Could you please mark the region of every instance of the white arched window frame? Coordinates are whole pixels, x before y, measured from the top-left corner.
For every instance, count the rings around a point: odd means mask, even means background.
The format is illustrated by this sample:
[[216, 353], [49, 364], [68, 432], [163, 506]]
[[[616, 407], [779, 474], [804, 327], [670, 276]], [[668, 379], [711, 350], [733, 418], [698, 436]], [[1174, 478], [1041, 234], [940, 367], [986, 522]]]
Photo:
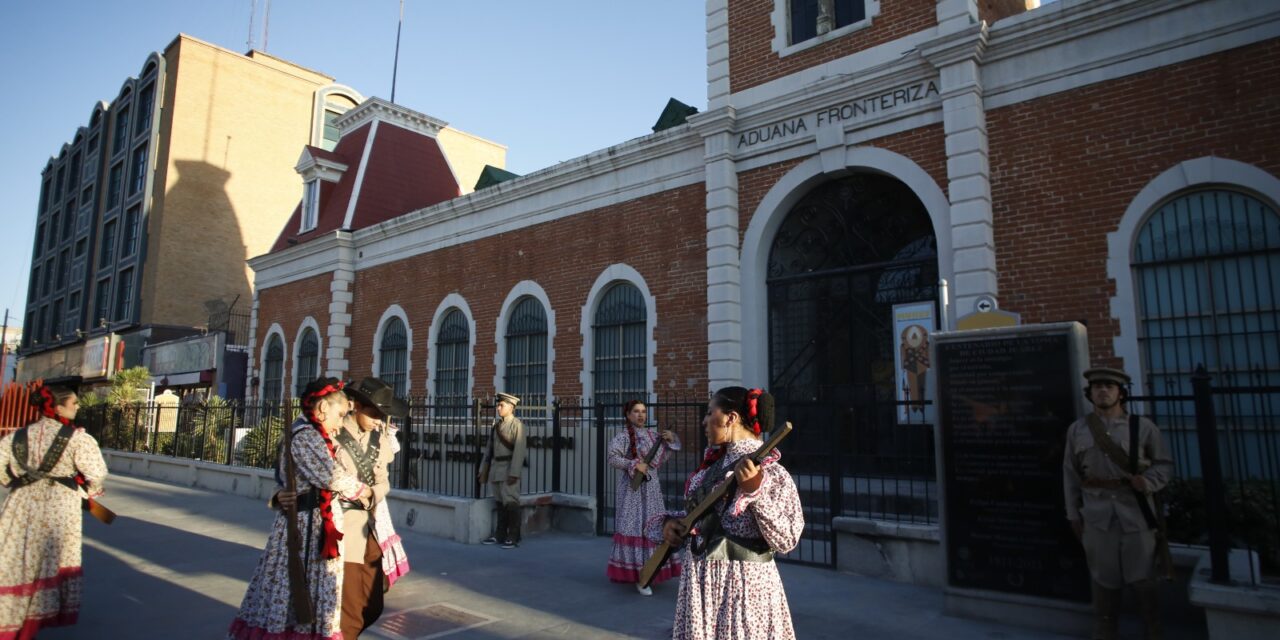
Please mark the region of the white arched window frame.
[[[281, 326], [277, 323], [273, 323], [265, 334], [262, 346], [259, 372], [260, 370], [258, 396], [264, 405], [284, 399], [285, 382], [284, 375], [284, 363], [288, 361], [288, 343], [285, 338], [285, 334]], [[270, 346], [273, 338], [278, 340], [282, 351], [280, 360], [279, 397], [268, 399], [266, 395], [268, 380], [268, 362]]]
[[[494, 389], [519, 395], [523, 393], [529, 397], [523, 397], [517, 413], [522, 420], [542, 418], [549, 420], [551, 399], [554, 386], [554, 366], [555, 358], [554, 339], [556, 331], [555, 316], [545, 291], [534, 281], [522, 281], [512, 288], [503, 303], [495, 330], [495, 364]], [[545, 358], [544, 387], [533, 393], [528, 389], [516, 389], [509, 386], [507, 371], [511, 356], [508, 334], [515, 310], [526, 299], [541, 305], [546, 324], [544, 352]]]
[[595, 353], [593, 325], [601, 300], [615, 283], [628, 283], [637, 289], [645, 303], [646, 310], [645, 347], [645, 373], [644, 394], [652, 397], [656, 376], [656, 367], [654, 362], [656, 347], [654, 332], [657, 322], [657, 308], [656, 301], [644, 279], [636, 269], [627, 264], [619, 263], [608, 267], [599, 275], [591, 288], [582, 312], [580, 329], [583, 340], [581, 351], [583, 366], [580, 376], [584, 399], [594, 399], [597, 394], [594, 377]]
[[1116, 357], [1120, 359], [1122, 368], [1132, 376], [1134, 390], [1147, 390], [1139, 339], [1137, 287], [1132, 266], [1133, 249], [1139, 232], [1149, 217], [1163, 204], [1186, 192], [1203, 188], [1218, 187], [1249, 193], [1274, 208], [1280, 203], [1280, 178], [1249, 164], [1217, 157], [1208, 156], [1186, 161], [1168, 169], [1148, 183], [1130, 203], [1122, 217], [1116, 231], [1108, 235], [1107, 275], [1115, 284], [1115, 294], [1111, 299], [1111, 313], [1121, 327], [1113, 342]]
[[406, 313], [398, 304], [391, 304], [383, 313], [378, 322], [372, 345], [372, 375], [378, 377], [382, 375], [382, 347], [384, 334], [391, 319], [396, 318], [402, 322], [406, 332], [406, 351], [404, 369], [405, 381], [403, 390], [396, 390], [401, 394], [408, 394], [412, 388], [411, 382], [413, 341], [413, 330]]
[[[952, 238], [953, 232], [950, 202], [942, 190], [923, 168], [905, 156], [875, 147], [859, 146], [846, 149], [842, 167], [824, 167], [823, 157], [813, 157], [799, 164], [775, 183], [751, 214], [750, 222], [743, 237], [740, 267], [742, 385], [763, 387], [769, 384], [768, 357], [768, 291], [766, 283], [769, 254], [777, 232], [791, 210], [814, 186], [833, 178], [859, 171], [878, 173], [897, 179], [913, 191], [928, 212], [935, 234], [939, 277], [955, 285], [955, 269]], [[954, 306], [942, 309], [947, 327], [954, 326]]]
[[[321, 366], [323, 350], [323, 342], [318, 324], [312, 316], [306, 316], [301, 323], [293, 344], [293, 354], [291, 376], [296, 397], [301, 397], [301, 390], [306, 384], [320, 376], [323, 370]], [[303, 339], [309, 329], [313, 331], [316, 343], [315, 365], [312, 371], [308, 372], [301, 371], [301, 361], [303, 350]]]
[[326, 146], [326, 127], [334, 116], [339, 116], [362, 103], [365, 99], [360, 93], [348, 86], [334, 83], [320, 88], [314, 93], [311, 145], [322, 148]]
[[554, 385], [554, 369], [555, 353], [554, 340], [556, 332], [555, 313], [549, 302], [549, 298], [541, 286], [532, 281], [522, 281], [512, 288], [503, 302], [495, 329], [495, 373], [493, 381], [494, 389], [502, 391], [504, 386], [505, 371], [508, 357], [506, 336], [512, 313], [518, 302], [527, 297], [535, 299], [541, 304], [546, 315], [547, 328], [546, 339], [546, 355], [547, 365], [545, 397], [550, 399]]
[[434, 397], [435, 393], [434, 385], [438, 366], [436, 345], [438, 341], [441, 325], [448, 312], [455, 308], [464, 315], [469, 337], [466, 359], [467, 369], [465, 391], [467, 396], [474, 395], [475, 350], [477, 333], [473, 314], [466, 300], [459, 293], [449, 293], [439, 305], [434, 313], [428, 336], [427, 380], [426, 391]]

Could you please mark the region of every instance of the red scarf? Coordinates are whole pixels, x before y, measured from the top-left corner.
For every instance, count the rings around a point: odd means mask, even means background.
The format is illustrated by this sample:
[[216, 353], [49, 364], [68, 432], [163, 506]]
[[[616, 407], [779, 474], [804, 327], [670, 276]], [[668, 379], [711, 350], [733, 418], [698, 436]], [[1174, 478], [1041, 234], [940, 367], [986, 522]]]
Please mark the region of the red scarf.
[[[319, 506], [323, 523], [322, 552], [323, 558], [330, 559], [339, 557], [339, 544], [343, 537], [343, 533], [338, 531], [334, 523], [332, 501], [333, 493], [330, 489], [319, 488], [320, 502]], [[335, 385], [329, 385], [318, 391], [307, 396], [304, 400], [304, 405], [308, 421], [322, 437], [332, 459], [336, 461], [337, 457], [334, 444], [316, 415], [315, 408], [317, 401], [331, 394], [342, 390], [343, 382], [339, 382]]]

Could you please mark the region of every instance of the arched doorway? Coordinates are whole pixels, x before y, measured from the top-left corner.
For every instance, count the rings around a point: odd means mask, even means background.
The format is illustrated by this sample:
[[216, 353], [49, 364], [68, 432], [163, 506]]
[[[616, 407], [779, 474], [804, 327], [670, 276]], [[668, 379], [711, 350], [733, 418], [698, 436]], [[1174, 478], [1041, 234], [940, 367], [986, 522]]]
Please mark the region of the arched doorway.
[[[823, 183], [808, 193], [789, 211], [771, 243], [766, 280], [768, 296], [769, 388], [778, 401], [778, 420], [791, 420], [798, 426], [784, 450], [815, 527], [809, 527], [794, 560], [819, 564], [835, 564], [829, 518], [847, 513], [902, 519], [902, 514], [919, 509], [922, 522], [929, 519], [936, 496], [931, 494], [934, 471], [932, 425], [900, 420], [896, 391], [898, 384], [893, 314], [895, 304], [930, 303], [937, 318], [938, 257], [935, 233], [925, 206], [910, 188], [897, 179], [880, 174], [858, 173]], [[864, 491], [866, 483], [887, 478], [901, 483], [902, 492]]]

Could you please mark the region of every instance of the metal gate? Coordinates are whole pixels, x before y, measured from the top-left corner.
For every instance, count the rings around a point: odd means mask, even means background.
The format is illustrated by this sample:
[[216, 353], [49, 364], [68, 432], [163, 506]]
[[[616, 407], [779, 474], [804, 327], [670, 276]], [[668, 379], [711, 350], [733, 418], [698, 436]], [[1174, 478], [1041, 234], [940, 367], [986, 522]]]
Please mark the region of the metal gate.
[[901, 346], [892, 321], [895, 305], [924, 303], [936, 319], [938, 274], [935, 238], [927, 212], [912, 191], [894, 178], [876, 175], [854, 175], [818, 186], [792, 209], [773, 240], [768, 269], [769, 389], [777, 398], [777, 420], [789, 420], [798, 427], [784, 448], [782, 462], [796, 479], [807, 521], [801, 544], [786, 558], [799, 563], [833, 566], [837, 563], [832, 518], [844, 515], [929, 523], [937, 516], [932, 425], [925, 421], [923, 408], [898, 399], [899, 376], [895, 356]]

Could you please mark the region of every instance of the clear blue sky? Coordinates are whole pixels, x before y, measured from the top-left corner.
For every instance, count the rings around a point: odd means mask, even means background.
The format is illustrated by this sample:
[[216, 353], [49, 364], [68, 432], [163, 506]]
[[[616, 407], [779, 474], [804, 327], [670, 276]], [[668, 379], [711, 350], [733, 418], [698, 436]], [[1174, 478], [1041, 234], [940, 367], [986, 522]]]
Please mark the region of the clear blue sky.
[[[523, 174], [648, 133], [670, 96], [705, 110], [705, 3], [700, 0], [406, 0], [396, 102], [446, 121], [457, 128], [508, 146], [508, 169]], [[10, 241], [0, 253], [0, 271], [8, 281], [0, 287], [0, 304], [22, 322], [41, 169], [88, 119], [95, 102], [116, 96], [124, 79], [139, 73], [148, 53], [162, 50], [179, 31], [235, 51], [247, 51], [251, 0], [9, 0], [0, 11], [0, 53], [8, 95], [0, 109], [7, 129], [0, 164], [3, 228]], [[389, 98], [399, 0], [272, 0], [267, 52], [329, 75], [368, 96]], [[257, 0], [257, 49], [262, 47], [261, 29], [265, 0]]]

